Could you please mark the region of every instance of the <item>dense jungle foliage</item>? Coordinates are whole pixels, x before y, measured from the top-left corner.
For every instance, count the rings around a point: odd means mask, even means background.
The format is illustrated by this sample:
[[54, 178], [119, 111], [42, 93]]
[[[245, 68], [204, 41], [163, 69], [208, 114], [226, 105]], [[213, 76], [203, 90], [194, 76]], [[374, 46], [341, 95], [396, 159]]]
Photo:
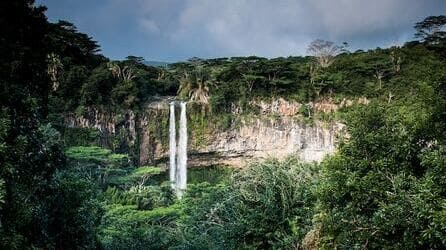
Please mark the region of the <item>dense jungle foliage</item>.
[[[142, 58], [131, 56], [122, 61], [111, 61], [100, 54], [99, 45], [69, 22], [50, 23], [46, 20], [44, 7], [36, 7], [33, 0], [17, 0], [0, 2], [0, 249], [328, 249], [444, 249], [446, 241], [446, 35], [442, 28], [446, 23], [444, 16], [429, 17], [415, 25], [419, 40], [408, 42], [400, 47], [351, 52], [344, 46], [330, 63], [320, 64], [314, 56], [267, 59], [256, 57], [205, 59], [194, 58], [162, 68], [147, 66]], [[86, 108], [93, 106], [108, 110], [141, 109], [152, 97], [174, 95], [196, 102], [206, 117], [221, 117], [239, 107], [245, 112], [257, 112], [249, 106], [252, 99], [284, 97], [306, 103], [327, 99], [337, 102], [346, 97], [368, 97], [371, 101], [369, 105], [347, 107], [342, 117], [347, 126], [349, 136], [342, 139], [337, 152], [319, 164], [302, 164], [292, 157], [283, 161], [271, 160], [250, 163], [245, 169], [235, 170], [218, 167], [191, 171], [187, 194], [178, 201], [165, 178], [165, 170], [156, 166], [136, 166], [128, 154], [99, 147], [97, 130], [81, 130], [66, 134], [63, 117], [66, 112], [83, 113]], [[428, 29], [438, 24], [441, 29]]]

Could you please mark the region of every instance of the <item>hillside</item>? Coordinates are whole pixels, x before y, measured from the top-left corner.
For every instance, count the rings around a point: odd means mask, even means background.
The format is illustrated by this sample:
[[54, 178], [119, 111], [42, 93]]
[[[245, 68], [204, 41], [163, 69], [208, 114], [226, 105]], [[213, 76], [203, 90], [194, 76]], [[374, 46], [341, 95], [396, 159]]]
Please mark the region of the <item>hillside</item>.
[[167, 67], [170, 63], [166, 62], [158, 61], [144, 61], [143, 63], [148, 66], [159, 67], [163, 68]]

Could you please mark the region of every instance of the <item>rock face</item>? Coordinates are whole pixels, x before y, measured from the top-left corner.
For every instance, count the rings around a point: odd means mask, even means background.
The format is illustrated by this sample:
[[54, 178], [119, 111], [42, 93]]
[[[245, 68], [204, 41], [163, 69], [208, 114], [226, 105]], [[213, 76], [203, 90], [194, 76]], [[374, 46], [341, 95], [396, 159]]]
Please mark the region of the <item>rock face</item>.
[[335, 152], [336, 146], [336, 137], [341, 132], [344, 125], [339, 123], [325, 124], [321, 122], [317, 122], [311, 125], [300, 122], [292, 118], [284, 117], [279, 120], [273, 119], [268, 120], [256, 119], [248, 123], [244, 122], [238, 129], [231, 130], [214, 134], [208, 145], [199, 151], [209, 153], [216, 152], [223, 156], [223, 163], [240, 165], [244, 158], [263, 158], [267, 157], [284, 158], [290, 155], [298, 156], [304, 162], [321, 161], [325, 155]]
[[168, 96], [167, 98], [157, 99], [147, 105], [144, 110], [137, 115], [131, 110], [122, 110], [118, 112], [105, 112], [95, 108], [88, 108], [83, 115], [77, 115], [73, 113], [65, 115], [65, 122], [68, 127], [75, 128], [84, 128], [97, 129], [100, 133], [99, 141], [101, 145], [119, 152], [127, 153], [135, 159], [138, 164], [154, 163], [165, 155], [167, 151], [163, 146], [168, 142], [168, 138], [164, 133], [163, 127], [168, 126], [166, 122], [165, 117], [169, 115], [167, 107], [169, 102], [174, 99]]
[[77, 115], [72, 113], [65, 116], [65, 122], [68, 127], [86, 128], [90, 128], [97, 129], [100, 133], [100, 143], [107, 147], [112, 147], [109, 140], [111, 135], [117, 135], [117, 128], [122, 127], [127, 132], [126, 141], [129, 145], [135, 143], [136, 137], [135, 113], [131, 110], [126, 111], [123, 115], [116, 115], [110, 112], [102, 112], [97, 109], [93, 108], [88, 108], [82, 116]]
[[[190, 131], [191, 135], [189, 142], [189, 166], [221, 164], [226, 164], [236, 166], [243, 166], [248, 159], [269, 157], [282, 158], [292, 155], [298, 156], [304, 162], [321, 161], [325, 156], [334, 152], [336, 148], [337, 138], [343, 131], [344, 125], [336, 122], [331, 123], [316, 121], [309, 124], [304, 122], [299, 112], [302, 104], [282, 99], [278, 99], [271, 102], [257, 102], [250, 105], [258, 105], [259, 115], [242, 120], [238, 126], [223, 131], [212, 130], [203, 136], [207, 139], [200, 143], [195, 143], [193, 137], [194, 131]], [[134, 156], [141, 165], [165, 162], [168, 156], [168, 130], [169, 104], [174, 97], [166, 97], [151, 102], [137, 115], [131, 110], [121, 111], [120, 115], [101, 112], [96, 109], [90, 108], [82, 117], [72, 114], [66, 115], [66, 122], [69, 127], [97, 128], [102, 134], [101, 144], [116, 149], [123, 148], [132, 150]], [[338, 109], [339, 105], [324, 103], [311, 104], [313, 108], [323, 110], [317, 112], [332, 112]], [[233, 113], [238, 113], [236, 108]]]

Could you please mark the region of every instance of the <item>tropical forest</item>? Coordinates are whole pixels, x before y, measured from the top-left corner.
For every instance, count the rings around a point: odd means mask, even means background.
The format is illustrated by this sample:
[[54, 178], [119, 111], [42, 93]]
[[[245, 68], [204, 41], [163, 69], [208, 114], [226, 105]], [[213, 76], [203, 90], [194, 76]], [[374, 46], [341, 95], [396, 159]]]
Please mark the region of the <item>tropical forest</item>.
[[[219, 41], [201, 45], [202, 34], [182, 32], [192, 25], [212, 27], [212, 34], [225, 30], [229, 22], [219, 22], [214, 26], [195, 22], [204, 12], [196, 12], [212, 4], [232, 21], [237, 20], [253, 29], [259, 28], [255, 22], [273, 24], [295, 10], [279, 3], [270, 9], [284, 15], [257, 19], [242, 18], [238, 15], [246, 2], [263, 14], [264, 1], [186, 1], [182, 2], [149, 0], [65, 1], [3, 0], [0, 4], [0, 249], [341, 249], [446, 249], [446, 7], [444, 2], [433, 0], [418, 2], [416, 9], [429, 5], [444, 12], [423, 12], [400, 29], [409, 32], [400, 43], [371, 43], [356, 45], [352, 34], [346, 43], [334, 36], [310, 37], [306, 43], [296, 42], [303, 51], [270, 54], [262, 51], [286, 51], [285, 43], [275, 46], [273, 41], [233, 30], [249, 42], [237, 37], [219, 37]], [[100, 43], [88, 32], [98, 24], [82, 22], [81, 18], [52, 18], [63, 2], [85, 16], [89, 6], [111, 2], [143, 3], [153, 9], [158, 3], [170, 16], [152, 15], [165, 21], [166, 27], [145, 21], [148, 32], [166, 40], [189, 36], [192, 40], [181, 39], [182, 47], [168, 49], [170, 42], [146, 43], [148, 54], [119, 56], [132, 45], [115, 43], [119, 50], [110, 49], [114, 41], [99, 31]], [[178, 19], [183, 22], [175, 34], [168, 36], [161, 30], [174, 24], [175, 9], [185, 4], [190, 7]], [[120, 28], [111, 22], [104, 30], [122, 34], [127, 40], [136, 39], [129, 34], [132, 29]], [[369, 29], [357, 33], [370, 42], [375, 30]], [[205, 50], [209, 45], [216, 54], [206, 54], [192, 48], [201, 47]], [[131, 9], [104, 7], [106, 11], [126, 12]], [[246, 48], [247, 53], [225, 52], [233, 48]], [[152, 52], [177, 57], [151, 57]], [[191, 45], [187, 58], [180, 51]], [[279, 32], [292, 32], [285, 28]]]

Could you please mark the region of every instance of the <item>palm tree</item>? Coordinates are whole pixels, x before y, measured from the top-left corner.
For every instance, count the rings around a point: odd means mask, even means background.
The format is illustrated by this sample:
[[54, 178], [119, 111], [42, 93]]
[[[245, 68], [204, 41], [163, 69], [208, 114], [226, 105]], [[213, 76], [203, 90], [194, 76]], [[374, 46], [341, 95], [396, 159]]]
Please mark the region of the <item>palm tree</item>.
[[133, 72], [132, 68], [128, 67], [130, 66], [125, 66], [121, 68], [120, 65], [114, 62], [109, 62], [107, 65], [109, 70], [110, 70], [115, 77], [123, 81], [130, 81], [135, 78], [135, 74]]
[[180, 80], [180, 86], [178, 92], [179, 95], [183, 97], [187, 96], [191, 102], [199, 104], [202, 108], [202, 113], [206, 113], [206, 110], [210, 110], [209, 103], [209, 75], [205, 72], [201, 70], [196, 70], [190, 74], [185, 71]]
[[193, 83], [191, 77], [188, 72], [184, 71], [183, 74], [179, 80], [180, 86], [179, 84], [179, 88], [177, 92], [178, 96], [183, 97], [185, 97], [189, 95], [190, 91], [192, 88]]
[[199, 81], [197, 84], [199, 85], [195, 88], [190, 90], [189, 95], [191, 101], [194, 102], [195, 102], [202, 106], [202, 112], [205, 112], [207, 108], [208, 110], [209, 108], [209, 88], [206, 83], [207, 82], [203, 82]]

